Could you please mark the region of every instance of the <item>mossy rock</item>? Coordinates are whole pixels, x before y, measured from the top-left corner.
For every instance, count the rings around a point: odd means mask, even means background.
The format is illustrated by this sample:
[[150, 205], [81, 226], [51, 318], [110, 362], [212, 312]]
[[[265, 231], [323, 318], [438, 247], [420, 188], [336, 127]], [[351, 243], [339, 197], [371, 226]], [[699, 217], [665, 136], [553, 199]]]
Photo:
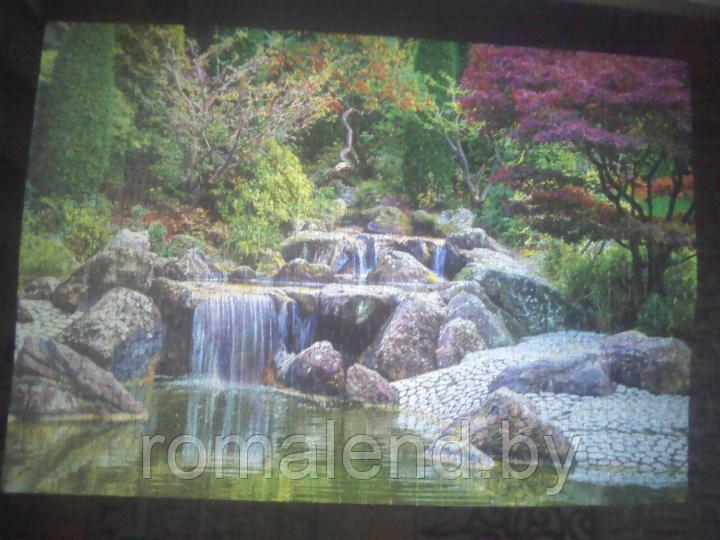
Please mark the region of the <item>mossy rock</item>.
[[385, 234], [408, 235], [412, 233], [412, 227], [409, 219], [398, 207], [384, 206], [379, 206], [369, 210], [369, 217], [372, 219], [366, 224], [365, 228], [366, 232], [377, 234]]

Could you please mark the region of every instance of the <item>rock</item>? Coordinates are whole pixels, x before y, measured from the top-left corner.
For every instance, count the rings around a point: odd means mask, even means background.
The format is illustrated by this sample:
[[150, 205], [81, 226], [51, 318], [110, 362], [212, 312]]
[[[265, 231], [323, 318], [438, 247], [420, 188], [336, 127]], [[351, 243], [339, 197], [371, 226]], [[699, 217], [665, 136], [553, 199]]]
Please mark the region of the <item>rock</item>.
[[110, 368], [117, 379], [124, 380], [144, 378], [151, 374], [163, 344], [164, 331], [160, 312], [151, 299], [140, 293], [124, 288], [115, 288], [108, 292], [83, 315], [71, 323], [62, 333], [60, 337], [62, 342], [88, 357], [104, 368]]
[[164, 278], [158, 278], [153, 281], [149, 294], [160, 311], [165, 327], [165, 345], [162, 352], [163, 357], [158, 364], [156, 373], [172, 377], [181, 377], [188, 374], [192, 343], [192, 324], [194, 312], [197, 302], [193, 293], [193, 285]]
[[691, 353], [690, 348], [680, 340], [675, 338], [652, 338], [636, 331], [628, 331], [606, 338], [601, 349], [608, 359], [610, 367], [610, 377], [615, 381], [624, 385], [643, 389], [656, 394], [676, 394], [689, 395]]
[[374, 341], [361, 357], [360, 362], [367, 367], [374, 369], [391, 381], [407, 378], [436, 369], [435, 350], [440, 328], [446, 319], [447, 311], [440, 297], [436, 295], [413, 295], [402, 301]]
[[[489, 395], [475, 414], [469, 420], [470, 442], [482, 451], [496, 458], [502, 458], [502, 421], [509, 421], [509, 439], [521, 435], [527, 437], [533, 441], [538, 450], [538, 456], [541, 461], [553, 463], [544, 438], [547, 435], [551, 436], [559, 456], [565, 456], [569, 448], [568, 440], [559, 428], [543, 420], [537, 410], [528, 399], [506, 388], [499, 388]], [[510, 458], [525, 462], [529, 461], [530, 455], [527, 446], [523, 444], [516, 444], [510, 450]]]
[[347, 370], [346, 377], [346, 384], [347, 396], [350, 400], [359, 402], [380, 403], [393, 403], [397, 401], [397, 395], [395, 390], [385, 378], [377, 372], [367, 368], [359, 364], [354, 364]]
[[452, 247], [458, 250], [473, 250], [479, 248], [488, 249], [509, 255], [510, 252], [498, 242], [492, 238], [481, 228], [470, 228], [451, 234], [447, 240], [448, 247]]
[[306, 218], [302, 219], [294, 219], [289, 222], [289, 234], [296, 234], [307, 231], [312, 232], [329, 232], [330, 228], [322, 220], [310, 218]]
[[377, 263], [374, 268], [369, 274], [367, 278], [368, 283], [382, 284], [403, 283], [430, 284], [439, 282], [438, 276], [421, 263], [414, 257], [408, 253], [401, 251], [394, 250], [385, 254]]
[[353, 267], [353, 261], [362, 253], [366, 252], [368, 248], [363, 239], [340, 233], [303, 232], [286, 239], [280, 246], [283, 258], [287, 261], [299, 258], [303, 259], [311, 263], [328, 265], [334, 274], [352, 271]]
[[479, 335], [487, 345], [488, 348], [502, 347], [512, 345], [514, 341], [502, 318], [487, 307], [479, 297], [467, 292], [460, 292], [448, 302], [448, 320], [465, 319], [472, 321], [476, 328]]
[[475, 216], [471, 210], [464, 208], [459, 208], [454, 210], [446, 210], [441, 213], [438, 219], [439, 224], [446, 233], [449, 234], [467, 229], [472, 228], [475, 220]]
[[123, 287], [146, 293], [149, 289], [153, 279], [163, 273], [167, 260], [150, 251], [120, 247], [112, 249], [106, 248], [90, 258], [66, 280], [56, 287], [50, 297], [54, 306], [67, 311], [87, 307], [112, 288]]
[[438, 369], [447, 367], [458, 364], [464, 357], [466, 353], [481, 350], [487, 348], [485, 341], [479, 334], [473, 322], [467, 319], [457, 318], [445, 324], [440, 330], [437, 346], [435, 354]]
[[185, 252], [185, 254], [169, 263], [166, 267], [165, 272], [166, 277], [176, 280], [185, 281], [222, 280], [224, 275], [207, 257], [203, 252], [198, 249], [193, 248]]
[[332, 342], [337, 349], [352, 355], [358, 355], [373, 341], [399, 302], [396, 291], [385, 287], [340, 285], [328, 285], [321, 290], [318, 301], [319, 320], [318, 327], [319, 337]]
[[441, 237], [445, 237], [445, 232], [439, 222], [437, 217], [433, 214], [424, 210], [416, 210], [411, 214], [410, 219], [413, 233], [422, 236]]
[[17, 319], [16, 319], [18, 323], [26, 323], [33, 322], [34, 318], [31, 311], [23, 300], [22, 298], [18, 300], [17, 309]]
[[244, 265], [236, 268], [228, 275], [227, 280], [233, 282], [243, 282], [257, 279], [258, 275], [256, 271], [249, 267]]
[[105, 249], [122, 249], [146, 251], [150, 250], [149, 232], [147, 230], [141, 231], [133, 231], [127, 228], [124, 228], [117, 232], [113, 239], [106, 245]]
[[605, 396], [611, 394], [615, 391], [615, 385], [610, 379], [607, 363], [601, 355], [593, 353], [570, 353], [561, 356], [538, 358], [505, 367], [500, 374], [493, 379], [489, 386], [490, 392], [503, 386], [520, 393], [532, 393], [547, 392], [578, 395], [583, 396]]
[[96, 415], [115, 413], [127, 413], [140, 416], [146, 412], [137, 401], [117, 380], [110, 372], [101, 368], [89, 359], [51, 339], [32, 337], [26, 339], [15, 366], [11, 412], [21, 416]]
[[334, 276], [332, 270], [328, 265], [316, 263], [310, 263], [305, 260], [300, 258], [296, 258], [285, 264], [275, 275], [273, 279], [277, 281], [300, 282], [311, 282], [316, 283], [331, 282]]
[[275, 380], [285, 383], [289, 369], [295, 357], [295, 356], [282, 348], [281, 350], [277, 351], [273, 358], [273, 363], [275, 371]]
[[391, 206], [380, 206], [374, 208], [370, 211], [371, 221], [366, 224], [365, 231], [369, 233], [379, 234], [409, 235], [412, 231], [410, 221], [404, 213], [399, 208]]
[[461, 292], [466, 292], [478, 297], [485, 303], [489, 303], [490, 302], [479, 283], [473, 280], [467, 281], [446, 281], [437, 285], [434, 289], [434, 292], [438, 293], [443, 299], [445, 302], [449, 302], [452, 298]]
[[531, 335], [566, 330], [591, 328], [591, 322], [588, 314], [565, 298], [561, 293], [541, 280], [528, 274], [510, 272], [494, 269], [481, 265], [474, 264], [462, 271], [458, 278], [465, 279], [471, 277], [478, 281], [491, 301], [515, 319]]
[[22, 298], [34, 300], [49, 300], [53, 292], [60, 283], [59, 279], [52, 277], [41, 277], [33, 280], [24, 287], [22, 294]]
[[341, 396], [345, 394], [345, 376], [342, 355], [334, 349], [331, 343], [327, 341], [319, 341], [294, 356], [288, 367], [285, 380], [287, 385], [303, 392], [333, 396]]

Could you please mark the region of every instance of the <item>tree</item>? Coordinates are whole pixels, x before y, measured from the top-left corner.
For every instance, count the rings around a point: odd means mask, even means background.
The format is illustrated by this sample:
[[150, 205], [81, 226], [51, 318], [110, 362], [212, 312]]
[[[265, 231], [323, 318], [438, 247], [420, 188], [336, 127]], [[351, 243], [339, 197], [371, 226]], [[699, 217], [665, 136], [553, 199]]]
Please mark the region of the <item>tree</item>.
[[[692, 204], [679, 217], [676, 212], [677, 201], [688, 188], [690, 169], [690, 133], [689, 92], [686, 67], [683, 63], [667, 60], [618, 56], [594, 53], [477, 45], [473, 48], [461, 82], [467, 93], [461, 103], [471, 119], [482, 124], [485, 130], [510, 129], [514, 137], [525, 144], [544, 145], [559, 144], [575, 153], [588, 168], [576, 175], [550, 169], [547, 164], [526, 163], [498, 170], [491, 180], [508, 184], [525, 195], [510, 209], [529, 218], [537, 229], [570, 241], [611, 239], [630, 251], [632, 258], [633, 298], [637, 309], [650, 294], [665, 295], [664, 274], [677, 261], [672, 256], [680, 247], [691, 245]], [[666, 200], [661, 213], [656, 203], [661, 189]]]
[[186, 163], [188, 190], [194, 192], [194, 202], [210, 206], [210, 189], [234, 177], [236, 168], [249, 162], [263, 142], [272, 139], [284, 142], [328, 112], [327, 72], [306, 73], [281, 69], [284, 62], [284, 41], [279, 35], [274, 42], [259, 50], [244, 62], [238, 61], [236, 44], [245, 39], [245, 32], [237, 32], [209, 46], [204, 52], [200, 52], [196, 44], [189, 40], [186, 54], [180, 55], [170, 48], [170, 60], [161, 83], [165, 96], [168, 126], [186, 152]]
[[43, 116], [38, 121], [45, 134], [32, 160], [35, 166], [31, 172], [30, 182], [40, 195], [65, 195], [76, 199], [97, 193], [107, 168], [111, 142], [112, 106], [115, 89], [113, 67], [114, 26], [102, 24], [72, 24], [55, 61]]
[[[451, 189], [451, 181], [457, 172], [456, 152], [446, 144], [445, 134], [435, 126], [424, 121], [416, 114], [408, 114], [405, 123], [406, 152], [404, 158], [403, 171], [404, 183], [414, 197], [419, 197], [431, 193], [438, 197], [448, 196]], [[425, 40], [418, 40], [414, 61], [415, 70], [423, 75], [426, 81], [427, 90], [438, 108], [442, 107], [454, 98], [447, 85], [455, 84], [460, 73], [460, 53], [459, 44], [452, 42]]]

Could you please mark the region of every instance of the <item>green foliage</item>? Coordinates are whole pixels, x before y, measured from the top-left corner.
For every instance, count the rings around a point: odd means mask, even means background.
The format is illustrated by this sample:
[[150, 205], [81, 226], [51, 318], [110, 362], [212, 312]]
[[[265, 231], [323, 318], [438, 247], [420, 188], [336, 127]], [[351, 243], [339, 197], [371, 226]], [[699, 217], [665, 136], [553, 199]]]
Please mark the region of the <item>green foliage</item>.
[[188, 251], [192, 249], [198, 249], [203, 250], [203, 242], [193, 236], [186, 234], [177, 234], [172, 239], [166, 250], [165, 255], [169, 257], [181, 257]]
[[229, 181], [226, 187], [214, 190], [218, 203], [220, 214], [228, 226], [229, 232], [225, 247], [225, 255], [249, 264], [257, 263], [259, 255], [264, 249], [279, 241], [281, 226], [291, 219], [311, 216], [314, 209], [312, 184], [305, 175], [298, 159], [287, 146], [282, 146], [272, 139], [263, 144], [261, 153], [251, 165], [247, 175], [235, 177]]
[[107, 244], [111, 238], [112, 234], [109, 222], [109, 213], [106, 208], [89, 205], [79, 205], [66, 200], [62, 207], [64, 216], [61, 228], [61, 234], [64, 245], [80, 260], [85, 260], [94, 254]]
[[627, 250], [613, 244], [606, 246], [591, 246], [584, 252], [572, 245], [566, 244], [561, 241], [551, 241], [543, 257], [542, 263], [543, 269], [554, 284], [573, 301], [593, 311], [608, 330], [620, 331], [629, 329], [633, 325], [634, 310], [631, 292], [631, 261]]
[[54, 63], [52, 81], [48, 89], [46, 107], [47, 112], [37, 126], [39, 131], [45, 131], [42, 146], [34, 149], [37, 154], [33, 156], [32, 182], [41, 194], [68, 195], [76, 198], [95, 193], [103, 180], [109, 161], [114, 85], [113, 63], [114, 29], [113, 25], [97, 24], [73, 24]]
[[666, 271], [666, 295], [662, 297], [656, 294], [649, 295], [636, 315], [631, 291], [632, 269], [631, 257], [627, 250], [614, 244], [606, 245], [592, 245], [584, 252], [574, 246], [558, 241], [550, 241], [544, 253], [542, 261], [543, 270], [557, 287], [572, 300], [593, 311], [609, 331], [623, 331], [635, 326], [649, 335], [666, 335], [687, 336], [691, 330], [694, 311], [696, 292], [695, 259], [691, 259], [682, 264], [671, 267]]
[[[440, 201], [450, 196], [452, 192], [452, 180], [457, 171], [454, 155], [447, 143], [444, 133], [438, 128], [426, 123], [416, 114], [407, 114], [404, 123], [406, 147], [402, 173], [404, 184], [412, 198], [416, 200], [424, 199], [426, 207], [429, 199]], [[457, 43], [423, 40], [419, 40], [415, 56], [415, 69], [429, 79], [427, 84], [429, 93], [439, 106], [450, 99], [443, 81], [447, 78], [456, 80], [460, 71], [460, 51]]]
[[149, 211], [141, 205], [134, 205], [130, 211], [130, 218], [129, 225], [130, 229], [135, 231], [144, 230], [145, 228], [144, 218], [148, 215]]
[[77, 263], [72, 254], [59, 240], [50, 238], [46, 235], [39, 234], [28, 231], [22, 231], [19, 262], [19, 283], [20, 287], [38, 277], [52, 276], [62, 279], [68, 276]]
[[148, 232], [151, 250], [161, 255], [166, 255], [167, 245], [166, 239], [167, 235], [167, 230], [161, 221], [154, 221], [148, 225]]
[[515, 247], [524, 247], [538, 242], [539, 235], [521, 219], [507, 214], [505, 207], [513, 196], [513, 191], [501, 184], [490, 184], [485, 191], [481, 206], [477, 216], [478, 223], [493, 236]]
[[[665, 271], [664, 280], [666, 291], [665, 297], [655, 294], [650, 294], [639, 311], [637, 325], [639, 329], [649, 335], [661, 336], [670, 335], [687, 337], [691, 335], [697, 294], [697, 272], [696, 259], [692, 258], [679, 265], [672, 266]], [[679, 255], [686, 258], [689, 253], [683, 252]]]
[[314, 194], [315, 210], [315, 216], [331, 229], [335, 227], [341, 220], [345, 214], [347, 206], [343, 200], [338, 198], [334, 188], [331, 186], [324, 186], [324, 187], [316, 189]]

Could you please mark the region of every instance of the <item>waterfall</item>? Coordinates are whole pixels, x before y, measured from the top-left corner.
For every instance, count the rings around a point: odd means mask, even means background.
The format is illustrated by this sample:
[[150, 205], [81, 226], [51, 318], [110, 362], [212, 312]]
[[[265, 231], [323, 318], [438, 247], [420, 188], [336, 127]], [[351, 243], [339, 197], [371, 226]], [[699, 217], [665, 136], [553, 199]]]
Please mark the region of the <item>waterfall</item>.
[[281, 305], [278, 317], [278, 324], [280, 335], [280, 339], [288, 352], [296, 353], [306, 348], [312, 344], [314, 340], [317, 323], [317, 318], [315, 314], [302, 315], [296, 302], [285, 302]]
[[433, 266], [432, 270], [440, 277], [444, 277], [445, 273], [445, 268], [447, 251], [445, 242], [440, 245], [436, 245], [436, 247], [433, 258]]
[[351, 258], [351, 270], [353, 277], [363, 282], [375, 265], [375, 254], [374, 243], [372, 239], [356, 238], [354, 241], [354, 249]]
[[278, 336], [276, 315], [274, 303], [271, 297], [266, 295], [244, 293], [237, 295], [218, 294], [204, 299], [195, 309], [192, 328], [192, 355], [191, 359], [192, 375], [196, 378], [206, 378], [222, 381], [256, 383], [261, 382], [267, 365], [273, 354]]

